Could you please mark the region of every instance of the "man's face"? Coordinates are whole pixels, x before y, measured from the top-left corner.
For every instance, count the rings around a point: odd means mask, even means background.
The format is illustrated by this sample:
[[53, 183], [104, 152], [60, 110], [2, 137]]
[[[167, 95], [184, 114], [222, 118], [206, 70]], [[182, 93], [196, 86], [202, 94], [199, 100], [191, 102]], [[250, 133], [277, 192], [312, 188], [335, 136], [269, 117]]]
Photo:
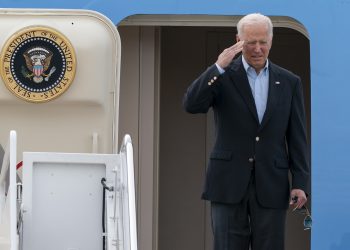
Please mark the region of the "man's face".
[[245, 59], [256, 71], [258, 74], [263, 67], [264, 67], [270, 51], [272, 43], [272, 38], [268, 34], [268, 29], [266, 24], [254, 24], [250, 25], [244, 25], [242, 32], [241, 37], [237, 37], [237, 40], [244, 40], [243, 50], [242, 52]]

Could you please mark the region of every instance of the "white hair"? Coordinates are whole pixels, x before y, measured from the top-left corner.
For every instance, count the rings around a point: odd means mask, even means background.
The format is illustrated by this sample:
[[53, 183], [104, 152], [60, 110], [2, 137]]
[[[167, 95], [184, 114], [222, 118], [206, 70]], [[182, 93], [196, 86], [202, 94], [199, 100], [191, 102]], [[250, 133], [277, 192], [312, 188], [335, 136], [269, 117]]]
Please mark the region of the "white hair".
[[251, 13], [253, 14], [249, 14], [240, 19], [238, 23], [237, 24], [238, 37], [241, 37], [243, 33], [243, 30], [245, 25], [260, 24], [266, 24], [268, 29], [268, 35], [272, 40], [273, 34], [273, 26], [270, 18], [259, 13]]

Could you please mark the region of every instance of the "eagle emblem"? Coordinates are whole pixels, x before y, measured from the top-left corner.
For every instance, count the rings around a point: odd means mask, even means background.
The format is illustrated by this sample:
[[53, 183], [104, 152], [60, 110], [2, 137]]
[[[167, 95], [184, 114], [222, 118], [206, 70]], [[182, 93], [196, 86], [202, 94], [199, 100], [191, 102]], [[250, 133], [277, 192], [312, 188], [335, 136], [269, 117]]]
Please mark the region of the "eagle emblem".
[[74, 80], [76, 69], [76, 57], [74, 48], [68, 39], [60, 32], [50, 27], [38, 26], [28, 26], [18, 31], [7, 40], [0, 51], [0, 72], [3, 82], [10, 92], [21, 99], [31, 102], [37, 103], [46, 102], [54, 99], [61, 95], [67, 90]]
[[23, 55], [25, 59], [26, 65], [26, 69], [23, 65], [22, 68], [22, 73], [24, 77], [32, 79], [35, 83], [41, 83], [43, 80], [48, 81], [50, 77], [55, 71], [56, 70], [55, 66], [51, 67], [50, 72], [46, 73], [50, 66], [51, 61], [53, 54], [51, 51], [46, 48], [42, 47], [32, 47], [25, 51]]

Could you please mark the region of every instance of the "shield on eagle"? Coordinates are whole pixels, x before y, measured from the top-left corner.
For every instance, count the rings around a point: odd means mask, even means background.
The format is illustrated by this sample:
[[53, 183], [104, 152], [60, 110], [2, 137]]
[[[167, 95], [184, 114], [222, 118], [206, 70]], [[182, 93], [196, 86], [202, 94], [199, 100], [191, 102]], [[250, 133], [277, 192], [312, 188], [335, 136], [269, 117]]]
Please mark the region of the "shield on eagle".
[[48, 70], [53, 54], [51, 51], [43, 47], [32, 47], [27, 50], [23, 55], [25, 59], [27, 68], [33, 73], [27, 76], [29, 77], [33, 77], [33, 81], [37, 83], [41, 83], [42, 82], [44, 78], [43, 77], [44, 72]]

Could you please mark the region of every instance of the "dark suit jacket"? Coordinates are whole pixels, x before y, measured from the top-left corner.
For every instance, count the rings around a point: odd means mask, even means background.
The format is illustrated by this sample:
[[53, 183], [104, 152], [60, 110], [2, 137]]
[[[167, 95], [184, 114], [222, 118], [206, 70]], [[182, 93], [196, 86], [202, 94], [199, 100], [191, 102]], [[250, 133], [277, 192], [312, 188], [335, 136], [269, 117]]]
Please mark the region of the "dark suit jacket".
[[257, 198], [262, 206], [273, 208], [288, 208], [290, 185], [288, 178], [289, 170], [292, 175], [292, 188], [302, 189], [308, 194], [309, 166], [305, 114], [301, 79], [292, 73], [274, 64], [269, 61], [269, 87], [267, 107], [262, 121], [260, 125], [255, 104], [241, 56], [226, 69], [225, 73], [221, 75], [214, 64], [195, 80], [188, 89], [184, 98], [184, 108], [191, 113], [206, 113], [211, 106], [214, 112], [216, 135], [214, 147], [211, 153], [202, 198], [207, 200], [232, 204], [240, 202], [246, 193], [253, 166], [255, 175]]

